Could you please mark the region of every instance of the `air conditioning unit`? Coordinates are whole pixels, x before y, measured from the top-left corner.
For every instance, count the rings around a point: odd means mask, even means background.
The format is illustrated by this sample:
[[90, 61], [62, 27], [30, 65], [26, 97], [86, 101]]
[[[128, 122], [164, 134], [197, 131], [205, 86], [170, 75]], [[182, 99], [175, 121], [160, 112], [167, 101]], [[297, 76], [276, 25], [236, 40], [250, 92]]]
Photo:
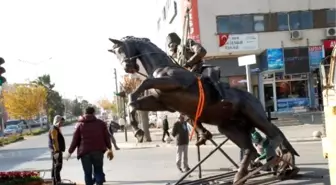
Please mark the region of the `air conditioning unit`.
[[336, 37], [336, 27], [331, 27], [333, 28], [326, 28], [326, 37]]
[[290, 31], [290, 39], [293, 40], [299, 40], [303, 38], [302, 36], [302, 32], [298, 30], [292, 30], [294, 31]]

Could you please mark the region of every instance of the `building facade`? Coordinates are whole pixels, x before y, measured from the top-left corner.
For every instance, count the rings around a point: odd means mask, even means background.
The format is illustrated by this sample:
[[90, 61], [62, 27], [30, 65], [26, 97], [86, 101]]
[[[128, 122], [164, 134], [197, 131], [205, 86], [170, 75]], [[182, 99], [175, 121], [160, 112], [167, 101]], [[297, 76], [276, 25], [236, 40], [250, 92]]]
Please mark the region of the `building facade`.
[[[189, 36], [202, 44], [208, 51], [206, 61], [211, 64], [221, 66], [222, 80], [230, 83], [231, 86], [246, 88], [245, 79], [245, 67], [239, 67], [237, 57], [254, 53], [257, 57], [257, 64], [250, 66], [254, 72], [252, 79], [253, 94], [259, 98], [265, 107], [273, 111], [282, 112], [306, 111], [312, 108], [318, 108], [322, 105], [319, 72], [319, 64], [326, 58], [325, 62], [328, 62], [328, 57], [336, 42], [336, 17], [334, 0], [322, 0], [318, 1], [308, 0], [295, 1], [291, 0], [251, 0], [247, 3], [243, 0], [226, 1], [218, 0], [199, 0], [181, 1], [168, 0], [170, 5], [174, 1], [178, 6], [175, 18], [176, 22], [166, 21], [158, 22], [158, 34], [165, 42], [165, 37], [170, 31], [175, 31], [182, 36], [184, 11], [186, 4], [191, 6], [190, 19], [191, 32]], [[158, 6], [162, 13], [167, 6], [162, 3]], [[158, 19], [163, 20], [161, 14]]]

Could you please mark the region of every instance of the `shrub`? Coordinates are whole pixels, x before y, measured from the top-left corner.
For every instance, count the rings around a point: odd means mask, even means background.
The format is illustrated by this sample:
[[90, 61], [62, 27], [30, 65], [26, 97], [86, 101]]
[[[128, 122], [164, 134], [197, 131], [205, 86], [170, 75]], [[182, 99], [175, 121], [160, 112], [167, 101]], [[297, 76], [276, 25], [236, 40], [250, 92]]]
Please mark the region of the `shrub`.
[[22, 185], [27, 184], [33, 182], [42, 182], [43, 180], [39, 175], [39, 173], [38, 172], [26, 171], [13, 171], [11, 172], [0, 172], [0, 184], [3, 185]]
[[0, 139], [0, 146], [1, 146], [13, 143], [19, 141], [24, 140], [24, 137], [20, 135], [10, 135], [12, 136], [1, 138]]

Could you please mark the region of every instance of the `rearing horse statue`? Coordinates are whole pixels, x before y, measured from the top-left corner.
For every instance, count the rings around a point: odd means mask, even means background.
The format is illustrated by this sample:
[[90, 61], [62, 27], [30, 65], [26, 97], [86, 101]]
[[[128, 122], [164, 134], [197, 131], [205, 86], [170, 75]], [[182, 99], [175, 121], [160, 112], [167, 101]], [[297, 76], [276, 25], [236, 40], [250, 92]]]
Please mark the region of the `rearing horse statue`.
[[[198, 78], [195, 74], [183, 68], [175, 63], [159, 48], [148, 39], [132, 37], [129, 36], [121, 40], [113, 39], [109, 39], [114, 45], [110, 52], [114, 53], [120, 61], [126, 73], [139, 73], [139, 65], [136, 63], [138, 58], [149, 76], [129, 96], [130, 121], [138, 140], [142, 140], [143, 136], [143, 131], [139, 129], [135, 114], [137, 110], [146, 111], [177, 111], [183, 113], [191, 118], [195, 117], [197, 107], [200, 94], [198, 84], [199, 79], [203, 85], [205, 99], [202, 113], [199, 118], [199, 122], [215, 125], [217, 125], [220, 132], [225, 135], [245, 152], [241, 165], [233, 180], [236, 182], [247, 174], [250, 162], [254, 160], [256, 156], [256, 151], [251, 142], [251, 130], [256, 128], [263, 132], [269, 138], [274, 147], [282, 146], [281, 148], [288, 150], [292, 155], [298, 155], [281, 131], [274, 125], [268, 121], [263, 107], [258, 99], [248, 92], [234, 88], [226, 88], [225, 95], [228, 102], [224, 103], [220, 101], [220, 97], [209, 80], [206, 78]], [[154, 89], [155, 93], [144, 97], [139, 97], [143, 92], [150, 89]], [[201, 132], [207, 131], [200, 123], [197, 129]]]

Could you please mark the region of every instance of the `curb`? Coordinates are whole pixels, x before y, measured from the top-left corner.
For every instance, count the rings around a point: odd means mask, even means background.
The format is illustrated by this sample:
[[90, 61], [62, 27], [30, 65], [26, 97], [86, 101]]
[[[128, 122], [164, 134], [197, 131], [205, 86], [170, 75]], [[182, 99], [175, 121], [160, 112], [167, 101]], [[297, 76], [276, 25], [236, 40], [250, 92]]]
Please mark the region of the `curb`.
[[[144, 148], [157, 148], [161, 147], [162, 148], [167, 148], [174, 147], [177, 145], [174, 143], [134, 143], [118, 143], [118, 145], [121, 149], [123, 148], [127, 149]], [[293, 139], [288, 141], [291, 143], [301, 143], [318, 142], [322, 140], [319, 138], [313, 139], [315, 138], [307, 138], [305, 139]], [[236, 147], [236, 145], [231, 142], [229, 142], [222, 146], [224, 147]], [[209, 144], [201, 146], [201, 148], [214, 148], [214, 147], [210, 142]], [[190, 144], [189, 147], [192, 148], [196, 148], [198, 147], [194, 144]]]

